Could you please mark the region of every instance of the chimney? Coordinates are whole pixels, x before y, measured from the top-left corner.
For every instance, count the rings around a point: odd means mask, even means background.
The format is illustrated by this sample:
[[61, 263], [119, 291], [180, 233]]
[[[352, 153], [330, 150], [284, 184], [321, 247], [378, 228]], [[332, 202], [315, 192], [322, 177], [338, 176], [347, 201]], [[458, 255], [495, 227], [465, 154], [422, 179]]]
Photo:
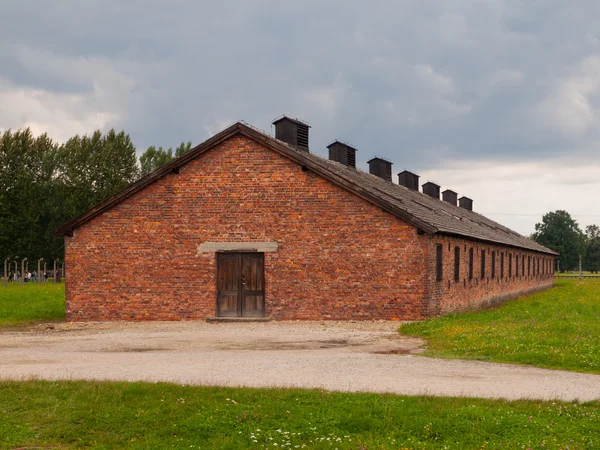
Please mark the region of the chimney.
[[340, 163], [352, 168], [356, 168], [356, 153], [357, 149], [340, 141], [336, 140], [326, 147], [329, 149], [329, 159]]
[[464, 196], [459, 199], [459, 207], [463, 208], [467, 210], [472, 211], [473, 209], [473, 200]]
[[443, 201], [444, 201], [453, 205], [453, 206], [457, 206], [457, 193], [449, 189], [446, 189], [442, 194]]
[[399, 180], [399, 184], [408, 188], [415, 191], [418, 191], [419, 176], [411, 172], [405, 170], [398, 174]]
[[428, 182], [422, 185], [423, 193], [429, 196], [438, 200], [439, 200], [440, 196], [440, 186], [436, 184], [431, 182]]
[[387, 181], [392, 182], [392, 162], [379, 157], [376, 157], [368, 161], [369, 167], [369, 173], [377, 176]]
[[309, 125], [298, 120], [292, 119], [286, 116], [284, 116], [272, 122], [275, 127], [275, 138], [287, 143], [295, 147], [299, 150], [309, 152]]

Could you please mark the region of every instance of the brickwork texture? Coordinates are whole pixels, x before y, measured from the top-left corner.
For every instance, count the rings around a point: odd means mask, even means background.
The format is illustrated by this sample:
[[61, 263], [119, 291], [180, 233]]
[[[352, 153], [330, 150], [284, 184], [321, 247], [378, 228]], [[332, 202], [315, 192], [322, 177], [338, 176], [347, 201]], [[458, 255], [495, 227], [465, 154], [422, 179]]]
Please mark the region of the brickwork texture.
[[[178, 174], [169, 174], [74, 230], [72, 237], [65, 237], [67, 277], [67, 321], [133, 320], [194, 320], [214, 317], [216, 313], [216, 254], [198, 252], [198, 246], [205, 242], [278, 242], [277, 251], [265, 253], [265, 314], [276, 319], [328, 320], [369, 319], [410, 320], [497, 303], [524, 293], [551, 287], [553, 282], [550, 256], [478, 243], [463, 239], [419, 234], [415, 228], [353, 194], [331, 183], [250, 139], [237, 134], [183, 166]], [[514, 260], [510, 275], [508, 267], [508, 253], [512, 258], [526, 256], [526, 275], [517, 274]], [[443, 246], [443, 280], [435, 281], [436, 245]], [[548, 264], [549, 270], [539, 274], [527, 271], [527, 258], [541, 259], [540, 270]], [[460, 249], [459, 277], [455, 282], [454, 274], [455, 247]], [[479, 257], [482, 250], [486, 252], [486, 273], [481, 277]], [[474, 273], [471, 279], [468, 273], [470, 248], [474, 249]], [[491, 252], [495, 252], [496, 278], [491, 278]], [[505, 253], [502, 277], [500, 266], [501, 253]]]

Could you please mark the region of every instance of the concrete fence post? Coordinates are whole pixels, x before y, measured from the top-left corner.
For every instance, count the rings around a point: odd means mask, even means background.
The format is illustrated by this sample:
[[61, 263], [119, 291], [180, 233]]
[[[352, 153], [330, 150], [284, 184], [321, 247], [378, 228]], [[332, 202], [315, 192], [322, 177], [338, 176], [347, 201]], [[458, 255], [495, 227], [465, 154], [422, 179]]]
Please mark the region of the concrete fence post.
[[8, 275], [7, 262], [9, 266], [10, 265], [9, 263], [10, 257], [6, 257], [4, 261], [4, 286], [7, 287], [8, 281]]
[[26, 263], [28, 259], [28, 258], [25, 257], [21, 262], [21, 286], [24, 286], [25, 278]]
[[41, 282], [40, 278], [41, 268], [41, 263], [44, 259], [45, 258], [41, 258], [38, 260], [37, 271], [37, 275], [36, 280], [37, 284], [40, 284]]
[[58, 258], [54, 260], [53, 273], [53, 283], [56, 284], [57, 270], [57, 264], [59, 260]]

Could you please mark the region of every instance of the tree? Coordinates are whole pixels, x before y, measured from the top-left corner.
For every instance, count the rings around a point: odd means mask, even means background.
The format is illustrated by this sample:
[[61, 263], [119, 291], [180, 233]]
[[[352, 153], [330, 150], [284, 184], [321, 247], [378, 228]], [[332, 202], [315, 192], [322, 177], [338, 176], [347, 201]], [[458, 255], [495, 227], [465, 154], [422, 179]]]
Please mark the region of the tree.
[[586, 247], [583, 259], [583, 265], [584, 269], [592, 272], [596, 272], [600, 271], [600, 228], [596, 225], [588, 225], [586, 228]]
[[190, 150], [192, 146], [192, 142], [188, 141], [187, 143], [181, 142], [179, 146], [176, 148], [175, 153], [175, 157], [179, 157]]
[[144, 176], [148, 174], [167, 163], [174, 157], [179, 157], [191, 149], [192, 144], [191, 141], [186, 143], [183, 142], [175, 149], [175, 153], [171, 147], [167, 151], [161, 147], [157, 149], [155, 146], [151, 146], [141, 155], [140, 159], [141, 175]]
[[55, 175], [55, 168], [53, 164], [59, 146], [45, 134], [35, 138], [29, 129], [15, 131], [9, 130], [3, 133], [0, 141], [0, 255], [6, 256], [23, 255], [31, 257], [36, 256], [50, 257], [47, 251], [49, 217], [47, 205], [52, 193], [52, 185]]
[[160, 146], [157, 150], [155, 146], [151, 146], [141, 155], [140, 159], [141, 175], [144, 176], [152, 172], [156, 169], [160, 167], [168, 162], [173, 158], [172, 149], [164, 150]]
[[[117, 132], [113, 129], [104, 134], [99, 129], [90, 135], [74, 136], [61, 146], [45, 134], [35, 137], [30, 129], [0, 132], [0, 260], [7, 256], [28, 257], [30, 262], [42, 257], [47, 261], [64, 257], [64, 239], [53, 236], [52, 232], [56, 227], [73, 218], [137, 180], [140, 174], [135, 147], [128, 134], [123, 131]], [[192, 142], [182, 143], [175, 150], [150, 147], [139, 160], [143, 172], [147, 173], [190, 150]]]
[[585, 251], [585, 238], [576, 221], [572, 218], [568, 212], [562, 210], [558, 210], [544, 215], [541, 223], [536, 223], [533, 239], [540, 244], [545, 246], [559, 253], [560, 265], [561, 271], [578, 269], [579, 257]]

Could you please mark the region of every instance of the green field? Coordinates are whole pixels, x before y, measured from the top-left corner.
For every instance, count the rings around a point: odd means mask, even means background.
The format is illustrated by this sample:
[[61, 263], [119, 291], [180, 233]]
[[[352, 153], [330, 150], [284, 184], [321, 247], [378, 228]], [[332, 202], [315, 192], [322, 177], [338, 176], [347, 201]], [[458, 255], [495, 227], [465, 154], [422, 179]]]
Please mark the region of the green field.
[[[555, 277], [558, 278], [576, 278], [580, 276], [580, 273], [579, 271], [571, 271], [567, 272], [555, 272]], [[600, 278], [600, 273], [596, 272], [584, 271], [581, 274], [584, 277], [596, 277]]]
[[533, 448], [556, 449], [587, 449], [599, 447], [600, 402], [574, 403], [523, 401], [510, 402], [478, 399], [394, 396], [390, 395], [333, 393], [320, 391], [274, 389], [270, 390], [178, 386], [167, 384], [69, 382], [34, 382], [0, 382], [0, 448], [9, 448], [187, 449], [294, 448], [321, 449], [510, 449]]
[[425, 355], [435, 357], [469, 359], [534, 365], [544, 367], [596, 373], [600, 373], [600, 280], [584, 279], [581, 284], [576, 280], [557, 280], [555, 288], [507, 303], [496, 309], [458, 315], [453, 315], [407, 324], [401, 327], [401, 333], [420, 336], [429, 340]]
[[65, 314], [64, 283], [54, 284], [51, 282], [38, 285], [34, 283], [25, 283], [24, 287], [17, 283], [11, 282], [7, 287], [0, 285], [0, 327], [7, 327], [23, 325], [43, 321], [57, 321], [64, 320]]

